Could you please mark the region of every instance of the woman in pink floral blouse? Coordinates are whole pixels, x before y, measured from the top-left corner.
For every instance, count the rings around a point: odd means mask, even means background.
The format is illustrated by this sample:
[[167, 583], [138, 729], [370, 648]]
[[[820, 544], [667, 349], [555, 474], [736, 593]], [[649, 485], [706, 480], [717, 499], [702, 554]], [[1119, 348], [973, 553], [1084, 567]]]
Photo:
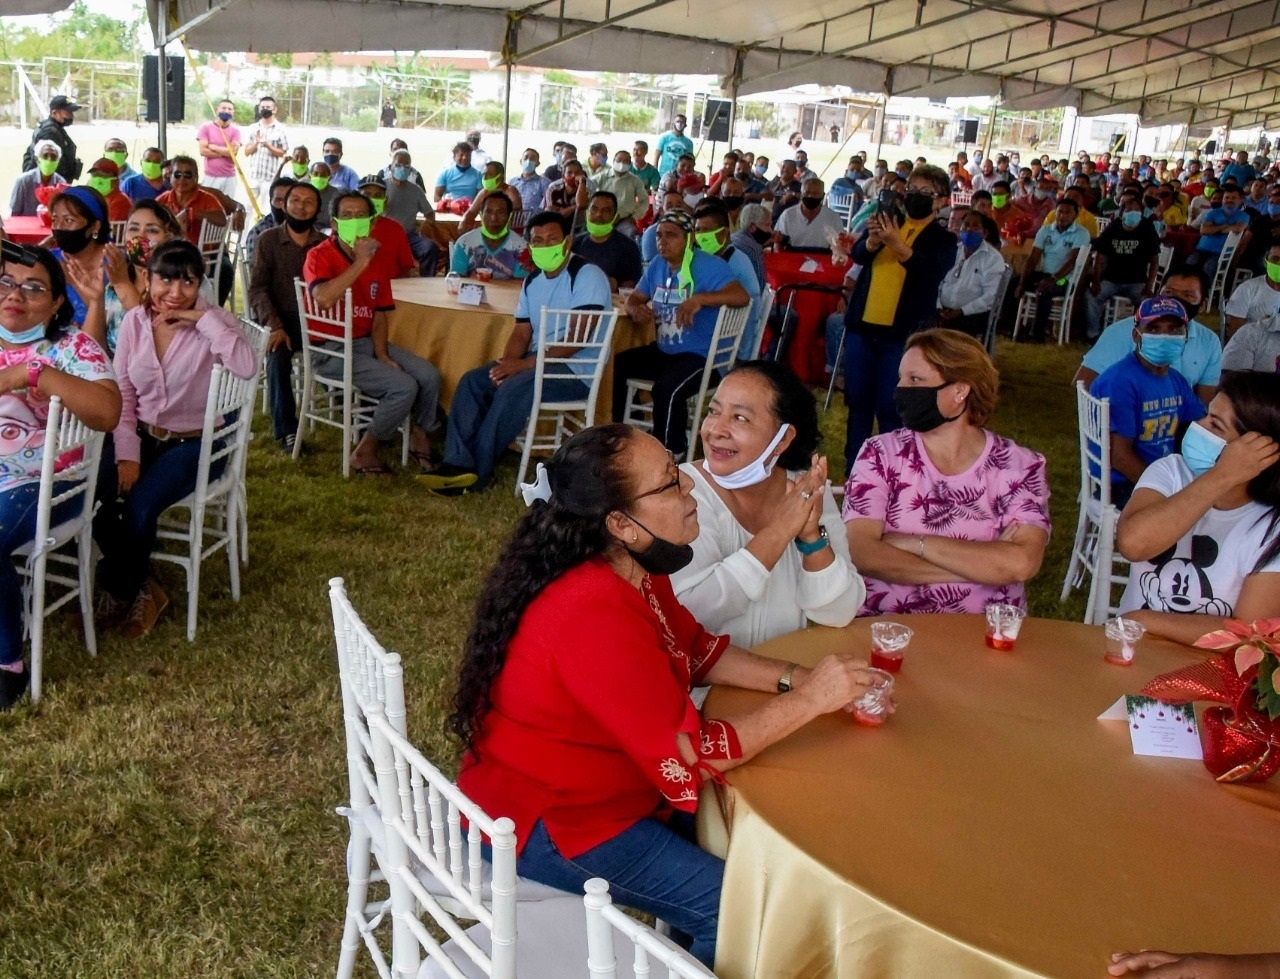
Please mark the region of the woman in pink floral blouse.
[[1026, 609], [1024, 583], [1039, 571], [1050, 531], [1044, 457], [982, 427], [997, 405], [998, 373], [980, 342], [955, 330], [934, 329], [911, 336], [901, 362], [895, 400], [904, 428], [868, 440], [858, 455], [847, 483], [843, 512], [852, 560], [864, 577], [868, 595], [859, 615], [902, 613], [982, 613], [989, 602], [1007, 602]]

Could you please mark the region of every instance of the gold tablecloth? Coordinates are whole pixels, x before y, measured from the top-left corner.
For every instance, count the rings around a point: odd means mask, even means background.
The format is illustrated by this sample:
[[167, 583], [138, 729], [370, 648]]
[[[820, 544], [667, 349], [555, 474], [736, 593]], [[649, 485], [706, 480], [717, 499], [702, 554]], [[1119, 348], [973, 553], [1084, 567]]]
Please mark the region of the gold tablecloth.
[[[1012, 655], [986, 649], [978, 615], [904, 618], [917, 631], [896, 684], [899, 712], [879, 729], [862, 728], [843, 712], [820, 718], [727, 776], [731, 787], [704, 793], [699, 818], [704, 846], [727, 857], [715, 970], [722, 979], [822, 979], [1042, 977], [1100, 979], [1111, 951], [1144, 948], [1238, 952], [1273, 950], [1280, 945], [1280, 906], [1273, 869], [1280, 866], [1280, 788], [1218, 786], [1199, 761], [1134, 756], [1123, 722], [1095, 720], [1122, 693], [1135, 693], [1153, 675], [1195, 661], [1199, 653], [1161, 641], [1142, 641], [1131, 669], [1104, 664], [1101, 628], [1048, 620], [1028, 620]], [[869, 651], [870, 619], [843, 629], [813, 628], [762, 644], [761, 653], [812, 665], [830, 651]], [[733, 716], [762, 701], [766, 695], [715, 687], [705, 707], [709, 716]]]
[[460, 236], [460, 228], [461, 216], [450, 213], [436, 213], [432, 219], [423, 219], [418, 221], [417, 228], [419, 233], [435, 241], [441, 252], [440, 266], [447, 272], [450, 245]]
[[[437, 277], [432, 279], [412, 278], [392, 280], [396, 309], [389, 314], [389, 337], [391, 342], [431, 361], [442, 374], [442, 404], [447, 408], [463, 374], [500, 356], [514, 327], [514, 314], [521, 284], [511, 280], [486, 282], [486, 305], [477, 307], [461, 305], [447, 291], [445, 279]], [[612, 340], [614, 353], [652, 342], [653, 329], [640, 330], [624, 315], [619, 315]], [[611, 411], [612, 385], [612, 363], [606, 367], [597, 403], [597, 422], [608, 422]], [[615, 294], [615, 306], [621, 313], [623, 305]]]
[[1029, 237], [1020, 242], [1012, 238], [1004, 240], [1001, 249], [1001, 255], [1012, 270], [1015, 280], [1022, 272], [1034, 246], [1033, 240]]

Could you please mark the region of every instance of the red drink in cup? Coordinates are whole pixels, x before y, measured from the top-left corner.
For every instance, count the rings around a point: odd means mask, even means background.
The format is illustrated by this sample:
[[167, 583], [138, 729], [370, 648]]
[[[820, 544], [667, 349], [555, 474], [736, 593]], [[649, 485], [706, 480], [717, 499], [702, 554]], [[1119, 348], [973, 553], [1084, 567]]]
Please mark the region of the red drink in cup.
[[1007, 604], [994, 603], [986, 606], [987, 627], [985, 640], [988, 647], [1001, 651], [1013, 651], [1025, 614], [1022, 610], [1015, 606]]
[[904, 652], [914, 633], [907, 625], [891, 622], [876, 622], [871, 625], [872, 641], [871, 667], [896, 674], [901, 668]]
[[867, 671], [873, 675], [872, 686], [854, 703], [854, 717], [859, 725], [871, 727], [879, 727], [889, 718], [889, 709], [892, 703], [892, 693], [895, 681], [892, 675], [881, 669], [873, 668]]

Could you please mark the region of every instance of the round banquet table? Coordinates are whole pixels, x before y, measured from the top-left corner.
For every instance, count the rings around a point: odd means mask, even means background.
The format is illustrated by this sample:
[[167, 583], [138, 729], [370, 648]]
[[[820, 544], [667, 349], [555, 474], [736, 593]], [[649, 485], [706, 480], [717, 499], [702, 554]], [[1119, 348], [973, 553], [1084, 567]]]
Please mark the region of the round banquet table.
[[[1004, 238], [1001, 249], [1001, 255], [1010, 267], [1015, 279], [1021, 275], [1027, 260], [1034, 246], [1033, 237], [1024, 237], [1020, 239], [1016, 237]], [[1011, 283], [1010, 290], [1011, 295], [1016, 283]]]
[[[981, 617], [970, 615], [903, 616], [916, 632], [895, 687], [899, 712], [880, 728], [861, 728], [844, 712], [821, 717], [727, 775], [728, 786], [704, 793], [698, 821], [704, 846], [727, 857], [715, 974], [723, 979], [820, 979], [1041, 977], [1099, 979], [1112, 951], [1144, 948], [1249, 952], [1280, 949], [1280, 908], [1271, 873], [1280, 863], [1280, 787], [1218, 785], [1199, 761], [1133, 756], [1125, 722], [1096, 720], [1122, 694], [1135, 693], [1153, 676], [1201, 658], [1201, 652], [1154, 639], [1140, 642], [1134, 667], [1104, 664], [1101, 628], [1036, 618], [1026, 621], [1013, 654], [988, 650]], [[832, 651], [868, 652], [871, 619], [859, 619], [845, 629], [813, 628], [768, 641], [756, 652], [809, 665]], [[715, 687], [704, 708], [708, 716], [732, 716], [768, 699], [766, 694]]]
[[51, 234], [50, 227], [43, 222], [38, 216], [30, 215], [4, 218], [3, 223], [4, 234], [7, 239], [18, 244], [38, 244]]
[[[389, 341], [433, 362], [442, 375], [441, 404], [447, 408], [464, 373], [500, 357], [515, 325], [514, 313], [520, 289], [519, 281], [497, 280], [485, 283], [487, 303], [481, 306], [461, 305], [455, 296], [448, 293], [445, 278], [399, 278], [391, 282], [396, 308], [388, 313]], [[620, 313], [615, 326], [613, 341], [613, 354], [653, 341], [653, 330], [640, 330], [622, 313], [624, 306], [615, 293], [614, 304]], [[597, 402], [596, 423], [609, 421], [612, 407], [612, 357], [602, 380]], [[479, 282], [468, 277], [464, 282]]]
[[[825, 384], [826, 372], [825, 329], [826, 319], [835, 309], [841, 297], [840, 289], [851, 265], [835, 266], [830, 254], [788, 252], [767, 252], [764, 256], [766, 282], [777, 292], [774, 311], [780, 318], [794, 295], [792, 310], [796, 317], [795, 329], [786, 337], [786, 361], [801, 380], [808, 384]], [[801, 271], [801, 266], [811, 259], [818, 267], [812, 271]], [[806, 285], [826, 287], [826, 291], [806, 289]]]
[[440, 249], [441, 255], [439, 265], [446, 273], [448, 270], [450, 246], [460, 235], [461, 216], [448, 212], [436, 212], [432, 218], [425, 218], [417, 222], [417, 229], [420, 234], [434, 241]]

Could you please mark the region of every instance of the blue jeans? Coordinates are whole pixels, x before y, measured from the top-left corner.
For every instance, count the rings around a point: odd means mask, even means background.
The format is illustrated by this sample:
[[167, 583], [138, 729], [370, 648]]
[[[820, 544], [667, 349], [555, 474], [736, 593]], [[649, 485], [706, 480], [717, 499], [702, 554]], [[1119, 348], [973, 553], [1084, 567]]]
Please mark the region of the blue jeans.
[[21, 579], [10, 556], [14, 549], [30, 542], [35, 533], [39, 495], [39, 481], [17, 486], [0, 494], [0, 664], [11, 664], [21, 660], [23, 649], [23, 608]]
[[905, 341], [885, 328], [886, 337], [875, 334], [876, 327], [870, 326], [865, 332], [851, 328], [846, 333], [844, 350], [845, 402], [848, 409], [845, 452], [845, 475], [849, 473], [865, 441], [871, 436], [873, 421], [877, 422], [881, 434], [887, 433], [902, 427], [893, 396], [898, 383], [899, 364], [903, 355]]
[[836, 373], [837, 353], [840, 349], [841, 338], [845, 328], [845, 313], [837, 312], [829, 315], [825, 322], [825, 361], [827, 373], [832, 374]]
[[267, 380], [269, 401], [274, 439], [279, 440], [296, 433], [298, 427], [297, 408], [294, 394], [292, 374], [292, 361], [295, 353], [300, 354], [302, 348], [300, 329], [294, 324], [286, 324], [285, 329], [291, 348], [282, 343], [267, 355]]
[[[525, 429], [533, 404], [535, 371], [531, 369], [509, 377], [495, 387], [489, 376], [493, 362], [466, 372], [459, 383], [450, 407], [444, 460], [446, 464], [477, 473], [476, 488], [483, 488], [491, 478], [498, 460], [510, 445]], [[565, 401], [585, 398], [588, 390], [582, 381], [544, 378], [542, 397], [544, 401]]]
[[416, 231], [409, 231], [407, 235], [412, 255], [419, 265], [420, 276], [430, 278], [436, 276], [439, 257], [439, 248], [435, 241], [425, 237]]
[[689, 953], [710, 968], [714, 965], [720, 898], [724, 868], [723, 861], [699, 848], [694, 841], [693, 815], [677, 811], [666, 825], [653, 818], [642, 820], [611, 839], [569, 860], [559, 853], [541, 821], [536, 823], [517, 862], [519, 875], [581, 896], [585, 882], [595, 876], [607, 880], [615, 902], [659, 917], [690, 938]]
[[[146, 434], [141, 434], [141, 474], [132, 488], [121, 499], [118, 488], [117, 461], [112, 439], [105, 442], [98, 486], [98, 497], [101, 507], [94, 519], [94, 536], [103, 554], [98, 576], [102, 586], [119, 601], [132, 602], [150, 574], [151, 554], [156, 545], [158, 520], [165, 510], [195, 490], [201, 445], [201, 438], [161, 442]], [[217, 479], [225, 459], [211, 466], [210, 481]]]

